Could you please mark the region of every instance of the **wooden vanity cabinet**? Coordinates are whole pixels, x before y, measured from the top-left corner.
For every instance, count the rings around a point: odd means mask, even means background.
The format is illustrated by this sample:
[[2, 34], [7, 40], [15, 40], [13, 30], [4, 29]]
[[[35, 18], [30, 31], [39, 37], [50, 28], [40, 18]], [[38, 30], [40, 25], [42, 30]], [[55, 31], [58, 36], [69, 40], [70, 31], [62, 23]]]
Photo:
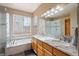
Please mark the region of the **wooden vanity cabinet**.
[[37, 39], [36, 38], [32, 38], [32, 48], [36, 54], [38, 53], [37, 48], [38, 48], [37, 43]]
[[43, 42], [39, 40], [37, 40], [37, 43], [41, 46], [43, 46]]
[[44, 54], [43, 47], [39, 45], [38, 46], [38, 56], [44, 56]]
[[53, 48], [53, 54], [57, 56], [69, 56], [69, 55], [55, 48]]
[[51, 46], [46, 43], [43, 43], [43, 48], [50, 52], [50, 53], [54, 53], [51, 51], [53, 50]]
[[45, 57], [46, 56], [53, 56], [53, 48], [49, 45], [48, 44], [43, 42], [43, 48]]
[[37, 41], [38, 45], [37, 43], [38, 47], [38, 56], [44, 56], [43, 47], [43, 42], [39, 40]]
[[51, 46], [48, 44], [44, 42], [42, 42], [42, 41], [35, 38], [33, 38], [32, 41], [32, 48], [37, 55], [40, 56], [69, 56], [69, 55], [63, 52], [58, 49], [53, 47], [54, 46]]
[[47, 50], [45, 49], [43, 49], [44, 55], [45, 56], [53, 56], [53, 54]]

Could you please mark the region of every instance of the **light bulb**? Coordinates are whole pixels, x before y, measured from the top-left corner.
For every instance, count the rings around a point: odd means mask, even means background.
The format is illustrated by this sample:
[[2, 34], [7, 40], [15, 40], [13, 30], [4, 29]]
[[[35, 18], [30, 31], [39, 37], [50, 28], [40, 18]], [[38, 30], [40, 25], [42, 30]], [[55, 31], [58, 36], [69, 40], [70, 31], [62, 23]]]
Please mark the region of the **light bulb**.
[[56, 10], [55, 10], [54, 14], [55, 12], [55, 14], [59, 12]]
[[62, 11], [64, 9], [58, 5], [56, 8], [56, 10]]
[[42, 14], [45, 16], [47, 13]]
[[61, 11], [64, 9], [62, 8], [58, 9]]
[[52, 7], [51, 12], [54, 12], [54, 9]]
[[49, 11], [45, 12], [48, 14], [51, 12]]
[[54, 13], [49, 14], [52, 15], [54, 15]]
[[60, 9], [60, 8], [59, 4], [56, 8], [56, 9]]

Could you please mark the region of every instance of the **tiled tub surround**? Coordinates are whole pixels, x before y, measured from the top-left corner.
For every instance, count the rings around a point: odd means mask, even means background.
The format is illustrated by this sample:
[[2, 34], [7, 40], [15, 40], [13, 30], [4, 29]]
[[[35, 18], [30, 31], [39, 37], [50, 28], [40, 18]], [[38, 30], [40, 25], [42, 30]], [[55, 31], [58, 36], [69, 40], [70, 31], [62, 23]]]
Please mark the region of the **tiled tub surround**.
[[23, 39], [19, 40], [15, 40], [13, 44], [13, 41], [11, 41], [11, 42], [7, 44], [5, 51], [5, 55], [12, 55], [17, 54], [23, 52], [27, 50], [30, 50], [31, 48], [31, 40], [29, 39]]
[[54, 47], [67, 54], [73, 56], [78, 56], [78, 54], [77, 50], [72, 44], [63, 42], [64, 41], [61, 41], [58, 39], [53, 38], [41, 35], [34, 35], [33, 37], [39, 40], [48, 44], [53, 47]]

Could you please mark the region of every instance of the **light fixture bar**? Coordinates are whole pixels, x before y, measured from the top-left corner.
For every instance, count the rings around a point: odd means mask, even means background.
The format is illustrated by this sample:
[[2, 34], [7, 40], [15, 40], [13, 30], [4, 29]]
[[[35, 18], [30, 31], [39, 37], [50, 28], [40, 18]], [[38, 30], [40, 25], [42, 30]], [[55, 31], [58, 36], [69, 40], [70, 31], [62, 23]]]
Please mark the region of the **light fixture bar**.
[[58, 5], [54, 8], [52, 8], [46, 12], [41, 15], [41, 17], [46, 17], [44, 18], [49, 17], [53, 15], [58, 13], [58, 12], [63, 10], [64, 9], [60, 6]]

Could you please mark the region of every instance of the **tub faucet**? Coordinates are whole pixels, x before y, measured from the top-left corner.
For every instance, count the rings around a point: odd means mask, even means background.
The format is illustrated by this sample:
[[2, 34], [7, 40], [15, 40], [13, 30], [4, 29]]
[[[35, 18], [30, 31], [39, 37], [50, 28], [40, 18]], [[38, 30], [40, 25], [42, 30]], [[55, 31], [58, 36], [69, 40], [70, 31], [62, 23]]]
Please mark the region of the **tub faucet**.
[[15, 42], [15, 40], [13, 40], [13, 45]]

